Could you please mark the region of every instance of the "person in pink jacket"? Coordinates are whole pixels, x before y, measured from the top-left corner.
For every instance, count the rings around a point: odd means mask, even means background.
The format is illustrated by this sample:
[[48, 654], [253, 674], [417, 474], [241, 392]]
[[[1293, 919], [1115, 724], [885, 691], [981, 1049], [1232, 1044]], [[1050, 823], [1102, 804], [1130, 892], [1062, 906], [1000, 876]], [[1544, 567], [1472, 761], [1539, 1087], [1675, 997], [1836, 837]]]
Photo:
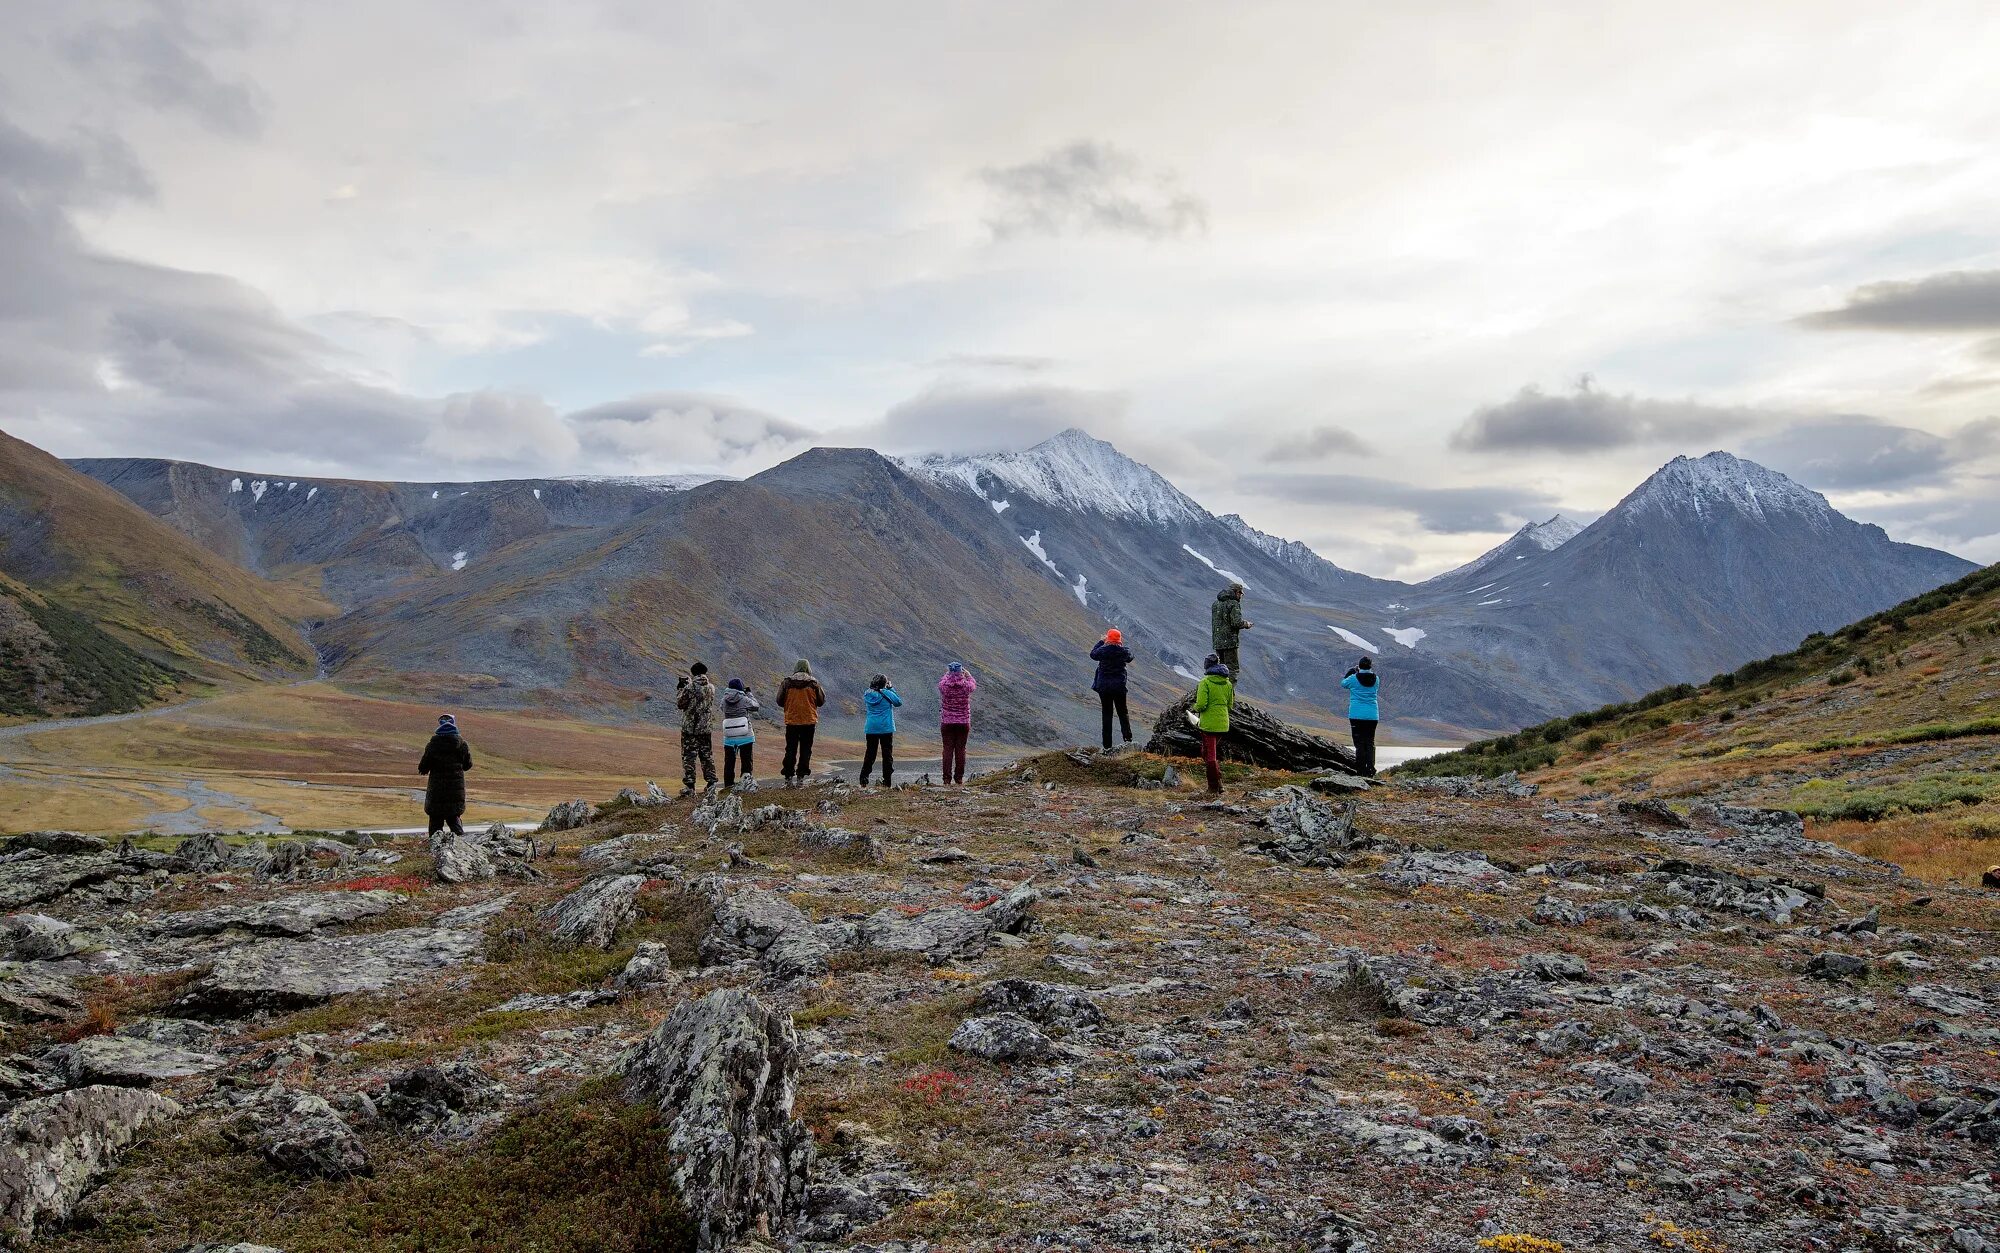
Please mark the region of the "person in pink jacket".
[[942, 744], [942, 782], [948, 785], [964, 783], [970, 727], [972, 697], [977, 688], [976, 680], [961, 662], [950, 662], [938, 684]]

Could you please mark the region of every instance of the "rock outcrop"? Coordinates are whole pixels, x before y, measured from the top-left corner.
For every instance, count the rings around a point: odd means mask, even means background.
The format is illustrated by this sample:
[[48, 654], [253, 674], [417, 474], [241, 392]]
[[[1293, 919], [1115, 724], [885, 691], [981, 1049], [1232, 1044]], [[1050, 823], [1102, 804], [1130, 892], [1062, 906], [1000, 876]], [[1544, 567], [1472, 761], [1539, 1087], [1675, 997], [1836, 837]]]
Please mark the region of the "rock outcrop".
[[798, 1037], [788, 1014], [774, 1011], [742, 989], [722, 989], [676, 1007], [620, 1064], [629, 1099], [655, 1106], [668, 1124], [674, 1184], [695, 1225], [699, 1250], [721, 1250], [747, 1236], [780, 1237], [793, 1230], [802, 1212], [814, 1151], [811, 1133], [792, 1115], [800, 1065]]
[[239, 1112], [229, 1129], [229, 1135], [240, 1143], [256, 1148], [273, 1167], [286, 1173], [307, 1178], [338, 1179], [373, 1173], [368, 1154], [358, 1136], [332, 1105], [318, 1095], [274, 1085], [257, 1093]]
[[595, 808], [587, 801], [580, 798], [558, 804], [551, 809], [538, 829], [538, 833], [562, 832], [576, 829], [589, 823], [595, 816]]
[[454, 884], [472, 882], [493, 878], [497, 870], [483, 846], [469, 838], [461, 838], [447, 829], [434, 834], [429, 838], [429, 851], [433, 861], [435, 876], [440, 883]]
[[229, 950], [218, 959], [208, 975], [193, 985], [177, 1004], [178, 1012], [223, 1017], [270, 1009], [297, 1009], [355, 992], [378, 991], [438, 969], [476, 959], [481, 942], [479, 932], [446, 927], [408, 928], [360, 936], [307, 940], [276, 939], [259, 941]]
[[561, 943], [608, 950], [619, 930], [635, 918], [637, 896], [645, 881], [644, 876], [612, 874], [590, 879], [546, 911], [543, 916], [551, 926], [555, 938]]
[[12, 1107], [0, 1122], [0, 1231], [20, 1239], [31, 1239], [38, 1228], [63, 1220], [86, 1190], [147, 1127], [182, 1111], [176, 1102], [149, 1092], [114, 1086], [91, 1086], [29, 1100]]
[[[1239, 700], [1231, 709], [1231, 732], [1222, 738], [1219, 753], [1224, 760], [1243, 762], [1260, 768], [1308, 773], [1332, 771], [1348, 774], [1359, 773], [1351, 752], [1323, 738], [1287, 725], [1253, 705]], [[1198, 758], [1202, 751], [1200, 733], [1187, 719], [1193, 697], [1191, 693], [1167, 708], [1158, 718], [1146, 750], [1159, 755]]]
[[149, 921], [146, 929], [152, 934], [165, 937], [187, 937], [213, 935], [235, 930], [266, 937], [296, 937], [308, 935], [321, 927], [358, 921], [383, 914], [405, 899], [397, 893], [382, 890], [299, 893], [253, 904], [163, 914]]

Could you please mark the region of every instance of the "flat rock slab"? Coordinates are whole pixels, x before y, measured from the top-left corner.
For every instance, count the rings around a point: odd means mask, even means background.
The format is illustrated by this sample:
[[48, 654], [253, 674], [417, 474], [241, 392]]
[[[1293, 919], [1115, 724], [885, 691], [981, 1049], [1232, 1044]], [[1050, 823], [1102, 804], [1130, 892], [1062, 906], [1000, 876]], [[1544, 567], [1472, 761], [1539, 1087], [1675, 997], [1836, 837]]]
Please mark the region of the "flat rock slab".
[[24, 1021], [48, 1021], [65, 1019], [82, 1012], [85, 1007], [83, 998], [66, 978], [15, 963], [0, 963], [0, 1011]]
[[31, 853], [16, 860], [0, 862], [0, 910], [14, 910], [30, 905], [55, 900], [79, 888], [142, 872], [143, 867], [108, 854], [74, 855], [44, 855]]
[[114, 1035], [100, 1035], [64, 1047], [63, 1067], [71, 1083], [78, 1085], [104, 1085], [147, 1088], [154, 1083], [193, 1076], [225, 1065], [225, 1059], [213, 1054], [187, 1050], [151, 1040]]
[[38, 1228], [61, 1221], [91, 1184], [105, 1172], [146, 1127], [182, 1112], [178, 1103], [153, 1093], [123, 1087], [91, 1086], [22, 1102], [9, 1110], [0, 1124], [0, 1232], [22, 1239], [32, 1238]]
[[288, 1010], [319, 1004], [341, 995], [377, 991], [477, 958], [481, 942], [479, 932], [446, 928], [409, 928], [359, 936], [305, 940], [275, 939], [251, 943], [222, 954], [209, 975], [194, 985], [177, 1005], [177, 1012], [224, 1017], [264, 1010]]
[[405, 899], [398, 893], [378, 890], [300, 893], [256, 903], [164, 914], [148, 921], [147, 927], [153, 934], [168, 937], [189, 937], [218, 934], [233, 929], [263, 936], [303, 937], [324, 926], [353, 922], [383, 914]]

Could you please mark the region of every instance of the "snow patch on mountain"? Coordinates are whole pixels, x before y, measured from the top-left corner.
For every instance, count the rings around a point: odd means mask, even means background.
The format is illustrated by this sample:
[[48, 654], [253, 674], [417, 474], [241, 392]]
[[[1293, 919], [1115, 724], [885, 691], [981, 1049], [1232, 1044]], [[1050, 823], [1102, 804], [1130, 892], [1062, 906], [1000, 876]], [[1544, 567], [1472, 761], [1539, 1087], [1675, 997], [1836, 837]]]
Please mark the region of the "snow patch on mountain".
[[243, 480], [239, 477], [230, 479], [230, 493], [241, 493], [244, 489]]
[[306, 500], [309, 502], [315, 497], [319, 489], [317, 486], [309, 487]]
[[983, 500], [989, 497], [981, 482], [985, 479], [1002, 484], [1014, 494], [1057, 507], [1115, 517], [1133, 517], [1160, 525], [1205, 522], [1211, 515], [1156, 472], [1081, 430], [1069, 429], [1025, 451], [958, 457], [936, 456], [900, 461], [906, 471], [933, 481], [969, 489]]
[[563, 476], [559, 481], [586, 484], [601, 484], [642, 488], [664, 493], [688, 490], [711, 482], [731, 480], [731, 476], [712, 474], [662, 474], [658, 475], [579, 475]]
[[1241, 576], [1219, 566], [1205, 555], [1186, 544], [1182, 544], [1182, 550], [1193, 556], [1216, 573], [1228, 579], [1233, 583], [1242, 584], [1247, 590], [1249, 586]]
[[1046, 552], [1041, 542], [1041, 532], [1037, 529], [1031, 536], [1022, 537], [1021, 542], [1052, 572], [1061, 577], [1061, 572]]
[[1011, 506], [1011, 502], [1007, 500], [998, 500], [989, 502], [996, 515], [1004, 514], [1007, 509]]
[[468, 561], [468, 551], [461, 550], [455, 553], [451, 565], [451, 569], [455, 571], [460, 571], [464, 569]]
[[1418, 642], [1427, 636], [1427, 632], [1420, 628], [1402, 628], [1384, 627], [1382, 629], [1385, 635], [1406, 648], [1414, 650]]
[[1088, 580], [1087, 576], [1079, 574], [1076, 581], [1072, 586], [1072, 590], [1082, 605], [1088, 607], [1088, 599], [1087, 592]]
[[1372, 642], [1354, 632], [1338, 626], [1329, 626], [1329, 630], [1340, 636], [1345, 641], [1370, 653], [1380, 653], [1380, 648]]

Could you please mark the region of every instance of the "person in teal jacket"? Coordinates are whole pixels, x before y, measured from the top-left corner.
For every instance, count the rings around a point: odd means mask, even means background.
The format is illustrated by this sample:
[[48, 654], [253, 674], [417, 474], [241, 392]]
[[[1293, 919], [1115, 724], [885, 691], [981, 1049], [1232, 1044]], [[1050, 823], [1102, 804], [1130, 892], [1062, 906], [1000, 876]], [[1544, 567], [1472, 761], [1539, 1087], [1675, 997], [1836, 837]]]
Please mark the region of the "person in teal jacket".
[[1191, 708], [1197, 718], [1203, 746], [1203, 758], [1209, 792], [1216, 795], [1222, 792], [1219, 758], [1219, 737], [1231, 730], [1230, 712], [1234, 702], [1234, 687], [1230, 671], [1217, 654], [1211, 653], [1205, 660], [1204, 676], [1199, 682]]
[[1375, 742], [1379, 719], [1379, 679], [1369, 658], [1363, 657], [1343, 676], [1342, 685], [1349, 694], [1348, 714], [1358, 771], [1368, 777], [1375, 777]]
[[866, 744], [860, 778], [862, 786], [867, 786], [879, 752], [882, 764], [882, 786], [893, 786], [895, 711], [903, 703], [885, 675], [877, 674], [872, 680], [863, 700], [866, 717], [864, 728]]

